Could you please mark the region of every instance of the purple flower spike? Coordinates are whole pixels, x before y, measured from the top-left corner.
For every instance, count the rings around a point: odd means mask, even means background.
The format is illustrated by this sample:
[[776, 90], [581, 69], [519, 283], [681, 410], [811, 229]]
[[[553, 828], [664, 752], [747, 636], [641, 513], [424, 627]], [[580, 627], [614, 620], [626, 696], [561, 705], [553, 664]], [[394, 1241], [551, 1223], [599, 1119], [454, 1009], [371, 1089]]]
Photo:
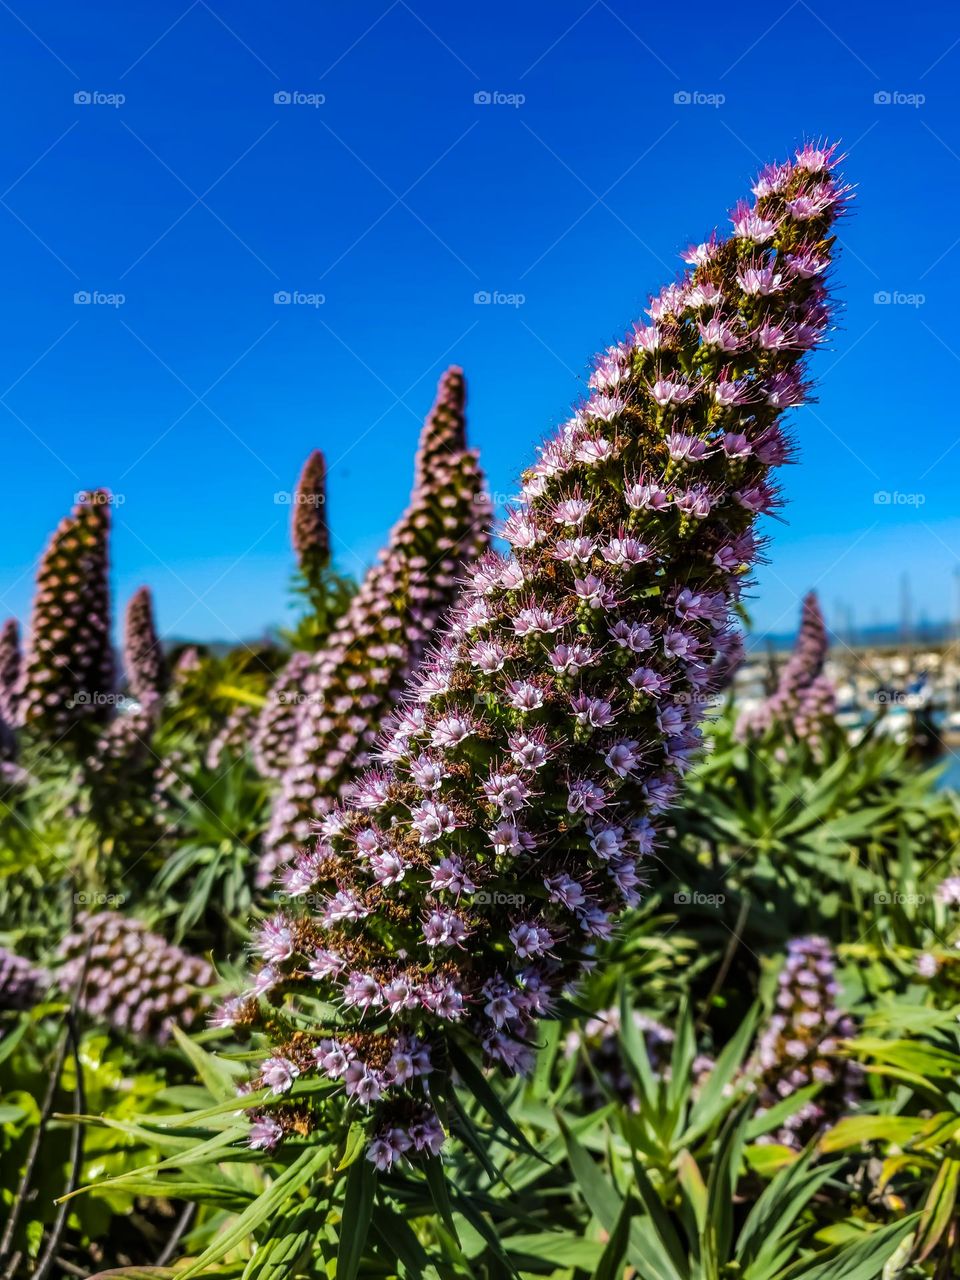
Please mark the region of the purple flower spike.
[[123, 1034], [149, 1038], [162, 1045], [171, 1035], [173, 1026], [188, 1027], [209, 1008], [210, 998], [206, 991], [215, 981], [214, 971], [206, 960], [193, 956], [148, 930], [142, 923], [109, 910], [81, 915], [71, 933], [59, 944], [60, 965], [54, 976], [62, 991], [70, 998], [77, 992], [79, 1007], [91, 1017], [106, 1023]]
[[71, 515], [62, 520], [45, 551], [38, 573], [28, 641], [21, 670], [18, 722], [36, 736], [53, 742], [70, 737], [81, 724], [102, 724], [111, 717], [115, 675], [110, 629], [110, 602], [108, 578], [108, 544], [110, 521], [110, 496], [104, 489], [82, 493]]
[[[755, 517], [777, 501], [771, 471], [778, 459], [761, 448], [804, 388], [804, 346], [763, 344], [755, 337], [765, 326], [826, 328], [829, 322], [824, 278], [793, 272], [787, 254], [831, 256], [833, 222], [846, 194], [825, 158], [819, 168], [805, 152], [752, 207], [742, 231], [698, 254], [692, 269], [650, 303], [656, 341], [646, 327], [600, 357], [593, 391], [524, 474], [521, 499], [505, 522], [506, 553], [484, 555], [383, 736], [376, 764], [319, 821], [309, 911], [289, 913], [293, 954], [269, 967], [270, 1000], [295, 1005], [304, 989], [342, 1010], [337, 1039], [353, 1053], [344, 1087], [358, 1106], [379, 1097], [371, 1159], [380, 1167], [438, 1148], [443, 1136], [436, 1115], [423, 1113], [423, 1088], [384, 1067], [401, 1045], [416, 1041], [446, 1070], [446, 1049], [477, 1050], [508, 1073], [528, 1070], [538, 1038], [537, 1023], [590, 963], [596, 939], [609, 936], [625, 906], [635, 901], [642, 866], [691, 758], [718, 664], [730, 658], [730, 615], [756, 551]], [[302, 781], [310, 789], [318, 767], [336, 779], [355, 762], [356, 738], [325, 737]], [[330, 728], [344, 735], [349, 681], [341, 681], [323, 711]], [[797, 219], [788, 205], [816, 189], [835, 195], [816, 215]], [[722, 318], [738, 343], [704, 341], [700, 325]], [[272, 1049], [309, 1072], [302, 1036]], [[405, 872], [387, 884], [380, 855], [392, 855]], [[362, 990], [381, 1003], [352, 1002]]]
[[863, 1074], [859, 1066], [836, 1055], [841, 1041], [855, 1036], [856, 1024], [837, 1007], [836, 961], [828, 940], [814, 935], [793, 939], [788, 945], [786, 961], [779, 977], [775, 1008], [760, 1037], [754, 1059], [746, 1067], [758, 1094], [758, 1116], [808, 1085], [821, 1084], [821, 1092], [791, 1115], [780, 1130], [764, 1138], [799, 1150], [828, 1123], [855, 1107]]
[[[384, 720], [394, 710], [410, 674], [417, 669], [443, 615], [455, 599], [463, 570], [474, 565], [487, 546], [491, 509], [475, 453], [466, 449], [464, 416], [465, 386], [462, 371], [451, 367], [440, 381], [436, 402], [424, 426], [415, 465], [415, 485], [407, 511], [395, 527], [388, 544], [330, 636], [324, 649], [296, 671], [298, 706], [296, 716], [283, 722], [294, 729], [286, 745], [287, 762], [266, 835], [257, 881], [261, 888], [269, 885], [278, 867], [291, 861], [317, 818], [341, 796], [356, 772], [371, 759], [371, 751]], [[441, 662], [428, 663], [428, 677], [442, 684], [445, 677]], [[285, 672], [272, 697], [277, 698], [287, 685]], [[267, 732], [265, 711], [258, 726], [258, 738]]]
[[126, 609], [124, 637], [124, 668], [130, 691], [141, 702], [164, 693], [167, 686], [167, 674], [162, 645], [157, 633], [154, 617], [152, 595], [148, 587], [142, 586], [131, 598]]
[[294, 495], [291, 534], [294, 551], [300, 568], [308, 582], [314, 583], [330, 561], [330, 537], [326, 514], [326, 462], [321, 450], [314, 450], [305, 461]]
[[314, 654], [304, 651], [297, 651], [292, 654], [267, 695], [267, 701], [257, 719], [251, 742], [252, 758], [257, 769], [265, 777], [281, 779], [289, 766], [297, 728], [304, 707], [316, 696], [318, 679]]
[[17, 747], [15, 731], [19, 701], [19, 684], [21, 661], [18, 622], [12, 618], [6, 621], [0, 631], [0, 761], [7, 763], [15, 760]]
[[811, 591], [803, 600], [800, 629], [793, 652], [781, 671], [775, 692], [758, 706], [743, 714], [737, 724], [737, 735], [741, 738], [762, 735], [776, 726], [787, 730], [814, 750], [818, 749], [824, 728], [832, 721], [836, 708], [835, 690], [823, 670], [829, 647], [829, 638], [816, 593]]
[[29, 1009], [38, 1002], [42, 993], [48, 982], [48, 975], [25, 958], [0, 947], [0, 1010], [22, 1011]]

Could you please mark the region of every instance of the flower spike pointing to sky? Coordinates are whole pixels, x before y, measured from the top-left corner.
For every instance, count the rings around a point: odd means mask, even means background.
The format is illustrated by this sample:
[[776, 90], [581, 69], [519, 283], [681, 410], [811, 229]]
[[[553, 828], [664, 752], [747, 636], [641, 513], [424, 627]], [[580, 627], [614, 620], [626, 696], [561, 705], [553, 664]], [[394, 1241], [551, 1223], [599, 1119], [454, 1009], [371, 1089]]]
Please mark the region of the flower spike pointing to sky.
[[835, 690], [823, 670], [829, 648], [829, 637], [817, 595], [812, 590], [804, 598], [801, 611], [801, 622], [794, 649], [781, 671], [775, 692], [757, 707], [741, 716], [737, 726], [737, 735], [742, 738], [761, 735], [777, 725], [789, 727], [797, 737], [816, 747], [823, 724], [834, 715], [836, 702]]
[[446, 609], [453, 603], [463, 573], [487, 547], [491, 511], [476, 453], [467, 449], [464, 418], [465, 386], [462, 370], [452, 367], [441, 378], [434, 406], [425, 422], [415, 463], [415, 482], [410, 504], [393, 531], [388, 544], [308, 672], [303, 672], [299, 691], [290, 688], [283, 675], [260, 721], [264, 730], [280, 699], [298, 702], [297, 732], [266, 836], [258, 883], [267, 886], [278, 866], [289, 861], [311, 830], [311, 823], [334, 802], [369, 753], [385, 717], [395, 705]]
[[21, 662], [19, 627], [16, 619], [10, 618], [5, 621], [0, 632], [0, 761], [11, 759], [16, 755], [16, 740], [15, 729], [19, 699], [19, 685]]
[[305, 462], [295, 491], [291, 530], [293, 547], [301, 570], [308, 581], [314, 581], [330, 560], [330, 537], [326, 514], [326, 464], [323, 452], [314, 449]]
[[167, 683], [167, 675], [162, 646], [156, 630], [153, 607], [152, 594], [148, 586], [143, 586], [130, 598], [125, 615], [124, 650], [124, 668], [131, 693], [141, 701], [164, 693]]
[[[687, 274], [652, 298], [646, 319], [596, 360], [588, 398], [542, 448], [502, 529], [510, 552], [483, 555], [438, 642], [383, 737], [380, 757], [320, 824], [319, 837], [284, 880], [288, 893], [310, 894], [310, 909], [281, 911], [258, 928], [254, 944], [262, 961], [252, 995], [269, 998], [272, 1050], [254, 1081], [272, 1094], [254, 1137], [268, 1146], [284, 1133], [284, 1099], [299, 1077], [317, 1072], [341, 1083], [374, 1134], [367, 1156], [378, 1168], [439, 1150], [445, 1134], [425, 1078], [448, 1069], [449, 1053], [476, 1050], [508, 1072], [524, 1072], [532, 1062], [539, 1018], [548, 1014], [637, 895], [648, 856], [699, 740], [698, 721], [731, 643], [730, 612], [757, 553], [756, 518], [778, 505], [771, 471], [788, 458], [783, 413], [806, 398], [805, 355], [827, 338], [831, 318], [825, 280], [832, 259], [834, 223], [849, 194], [834, 171], [834, 149], [807, 145], [790, 161], [763, 170], [752, 202], [733, 210], [733, 235], [690, 247]], [[284, 1031], [283, 1000], [295, 1007], [301, 990], [341, 1008], [337, 1025], [311, 1024], [303, 1009]]]
[[19, 722], [37, 735], [54, 742], [83, 723], [104, 723], [112, 714], [111, 697], [114, 690], [114, 666], [110, 630], [109, 558], [110, 496], [104, 489], [82, 493], [71, 515], [62, 520], [50, 541], [39, 568], [28, 640], [22, 664]]

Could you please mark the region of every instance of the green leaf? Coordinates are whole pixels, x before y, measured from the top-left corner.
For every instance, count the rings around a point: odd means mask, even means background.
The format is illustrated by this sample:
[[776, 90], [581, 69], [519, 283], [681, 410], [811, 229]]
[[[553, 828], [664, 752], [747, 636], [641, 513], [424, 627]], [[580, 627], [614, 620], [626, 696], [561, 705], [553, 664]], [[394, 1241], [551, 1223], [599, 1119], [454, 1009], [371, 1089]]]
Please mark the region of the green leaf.
[[457, 1045], [451, 1044], [449, 1051], [449, 1060], [475, 1099], [490, 1116], [496, 1125], [508, 1134], [530, 1154], [536, 1158], [541, 1158], [538, 1153], [510, 1116], [500, 1099], [479, 1068], [469, 1055]]
[[925, 1201], [917, 1230], [917, 1260], [922, 1263], [930, 1256], [953, 1221], [960, 1178], [960, 1162], [956, 1159], [945, 1159], [939, 1169]]
[[821, 1091], [819, 1083], [804, 1087], [759, 1115], [754, 1115], [747, 1125], [746, 1136], [749, 1141], [753, 1141], [767, 1133], [782, 1126], [785, 1121]]
[[667, 1106], [672, 1114], [679, 1114], [683, 1099], [690, 1093], [692, 1076], [692, 1066], [696, 1053], [696, 1044], [692, 1020], [686, 1000], [679, 1014], [676, 1032], [671, 1052], [671, 1060], [669, 1078], [667, 1085]]
[[549, 1231], [522, 1235], [507, 1236], [503, 1240], [503, 1247], [510, 1253], [527, 1256], [561, 1267], [592, 1271], [598, 1264], [602, 1256], [604, 1247], [600, 1242], [584, 1239], [578, 1233]]
[[724, 1047], [718, 1057], [712, 1070], [700, 1086], [698, 1096], [692, 1108], [689, 1119], [689, 1129], [685, 1137], [687, 1144], [712, 1124], [727, 1103], [725, 1093], [735, 1076], [745, 1057], [752, 1038], [760, 1007], [758, 1003], [753, 1006], [739, 1026], [735, 1035]]
[[[147, 1182], [167, 1170], [182, 1169], [198, 1164], [211, 1164], [218, 1158], [223, 1159], [228, 1149], [242, 1137], [249, 1133], [248, 1126], [237, 1125], [200, 1141], [187, 1141], [175, 1154], [158, 1162], [150, 1164], [107, 1178], [99, 1177], [96, 1182], [77, 1188], [60, 1198], [59, 1203], [94, 1189], [100, 1190], [107, 1186], [126, 1187], [133, 1183]], [[149, 1143], [154, 1140], [152, 1135], [134, 1126], [104, 1119], [104, 1126], [126, 1132], [133, 1130], [144, 1135], [144, 1140]]]
[[949, 1077], [956, 1079], [960, 1074], [960, 1056], [939, 1049], [930, 1044], [907, 1040], [889, 1041], [867, 1037], [860, 1037], [850, 1043], [851, 1050], [859, 1055], [871, 1057], [905, 1071], [922, 1076]]
[[651, 1105], [655, 1103], [659, 1092], [658, 1084], [650, 1063], [643, 1036], [635, 1024], [627, 985], [622, 984], [619, 1003], [620, 1011], [620, 1025], [619, 1038], [624, 1054], [624, 1060], [638, 1087], [641, 1102], [645, 1100]]
[[331, 1150], [329, 1146], [304, 1149], [293, 1163], [228, 1227], [216, 1237], [210, 1246], [196, 1259], [177, 1274], [178, 1280], [187, 1280], [202, 1273], [211, 1264], [219, 1262], [258, 1227], [272, 1216], [318, 1174], [329, 1161]]
[[699, 1168], [689, 1151], [684, 1150], [679, 1155], [677, 1161], [677, 1172], [678, 1180], [693, 1210], [695, 1220], [699, 1233], [703, 1234], [707, 1221], [708, 1206], [707, 1188]]
[[350, 1126], [344, 1146], [344, 1153], [336, 1169], [337, 1173], [343, 1172], [359, 1158], [366, 1149], [368, 1138], [366, 1126], [358, 1121]]
[[354, 1280], [358, 1274], [369, 1231], [376, 1189], [376, 1170], [369, 1160], [362, 1158], [351, 1164], [346, 1182], [336, 1272], [337, 1280]]
[[593, 1280], [621, 1280], [627, 1253], [631, 1221], [635, 1212], [635, 1204], [628, 1195], [624, 1200], [615, 1224], [593, 1276]]
[[179, 1026], [174, 1025], [173, 1034], [177, 1044], [193, 1066], [205, 1086], [216, 1101], [221, 1102], [237, 1098], [237, 1084], [233, 1073], [223, 1060], [207, 1051], [185, 1034]]
[[790, 1269], [782, 1280], [877, 1280], [881, 1277], [885, 1264], [894, 1254], [901, 1241], [915, 1228], [918, 1215], [914, 1214], [908, 1217], [873, 1232], [863, 1241], [842, 1250], [829, 1260], [817, 1265], [800, 1270]]
[[429, 1267], [429, 1258], [406, 1219], [389, 1205], [380, 1202], [371, 1223], [373, 1230], [379, 1237], [388, 1256], [400, 1260], [411, 1277], [422, 1277]]
[[701, 1258], [705, 1277], [719, 1277], [721, 1266], [726, 1263], [730, 1251], [734, 1227], [733, 1214], [734, 1198], [746, 1137], [746, 1129], [753, 1106], [753, 1099], [749, 1099], [725, 1122], [711, 1166], [707, 1184], [707, 1222], [702, 1234], [703, 1241]]
[[927, 1123], [923, 1117], [884, 1115], [853, 1115], [844, 1117], [821, 1137], [819, 1145], [824, 1152], [835, 1152], [870, 1141], [883, 1141], [902, 1145], [910, 1141]]
[[557, 1121], [566, 1144], [568, 1159], [575, 1179], [589, 1208], [607, 1231], [613, 1230], [621, 1209], [621, 1198], [610, 1182], [602, 1175], [595, 1162], [577, 1140], [561, 1115], [557, 1112]]
[[[613, 1185], [600, 1171], [593, 1159], [577, 1140], [563, 1117], [558, 1112], [557, 1120], [565, 1141], [571, 1170], [590, 1210], [608, 1233], [614, 1231], [622, 1210], [622, 1199]], [[679, 1280], [667, 1247], [659, 1241], [653, 1231], [644, 1231], [644, 1223], [638, 1223], [630, 1233], [628, 1249], [629, 1261], [643, 1280]]]
[[[745, 1221], [737, 1241], [736, 1260], [747, 1271], [752, 1264], [769, 1257], [785, 1234], [794, 1227], [801, 1212], [821, 1187], [844, 1162], [838, 1161], [811, 1169], [816, 1151], [809, 1149], [793, 1164], [779, 1171], [762, 1193]], [[770, 1274], [761, 1267], [763, 1274]]]
[[430, 1156], [421, 1162], [430, 1195], [436, 1209], [458, 1247], [460, 1243], [454, 1221], [443, 1164], [439, 1156]]
[[688, 1264], [685, 1252], [672, 1222], [657, 1192], [636, 1156], [632, 1154], [634, 1178], [642, 1204], [649, 1219], [650, 1227], [656, 1236], [661, 1250], [668, 1260], [672, 1269], [670, 1273], [671, 1280], [679, 1280], [688, 1274]]

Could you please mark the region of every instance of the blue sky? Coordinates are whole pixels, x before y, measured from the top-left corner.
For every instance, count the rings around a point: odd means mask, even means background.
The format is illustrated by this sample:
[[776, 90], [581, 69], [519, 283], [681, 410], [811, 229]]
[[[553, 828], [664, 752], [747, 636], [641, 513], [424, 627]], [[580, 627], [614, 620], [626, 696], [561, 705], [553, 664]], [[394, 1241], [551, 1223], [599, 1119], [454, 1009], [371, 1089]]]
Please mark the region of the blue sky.
[[[273, 496], [290, 489], [309, 449], [323, 447], [331, 465], [330, 511], [340, 566], [356, 574], [370, 561], [408, 496], [416, 436], [443, 367], [457, 361], [468, 372], [470, 429], [496, 493], [508, 494], [534, 446], [580, 394], [591, 353], [621, 334], [679, 264], [676, 251], [724, 219], [762, 161], [780, 157], [806, 136], [841, 137], [858, 194], [838, 274], [845, 310], [833, 349], [816, 355], [820, 403], [794, 415], [802, 462], [786, 472], [787, 523], [771, 525], [770, 564], [761, 571], [752, 610], [759, 627], [790, 629], [800, 594], [815, 584], [834, 623], [842, 601], [861, 625], [898, 616], [902, 573], [909, 571], [915, 615], [953, 615], [960, 550], [960, 433], [955, 386], [960, 352], [955, 316], [960, 268], [960, 12], [944, 3], [903, 7], [873, 2], [650, 6], [616, 0], [463, 6], [403, 0], [255, 4], [246, 0], [159, 0], [153, 5], [4, 2], [0, 8], [4, 149], [0, 186], [0, 404], [7, 480], [0, 557], [0, 608], [26, 618], [36, 557], [78, 488], [103, 484], [119, 495], [113, 546], [118, 597], [149, 581], [167, 635], [246, 639], [287, 618], [288, 512]], [[524, 295], [522, 305], [476, 305], [477, 291]], [[322, 305], [274, 303], [277, 291], [323, 296]]]

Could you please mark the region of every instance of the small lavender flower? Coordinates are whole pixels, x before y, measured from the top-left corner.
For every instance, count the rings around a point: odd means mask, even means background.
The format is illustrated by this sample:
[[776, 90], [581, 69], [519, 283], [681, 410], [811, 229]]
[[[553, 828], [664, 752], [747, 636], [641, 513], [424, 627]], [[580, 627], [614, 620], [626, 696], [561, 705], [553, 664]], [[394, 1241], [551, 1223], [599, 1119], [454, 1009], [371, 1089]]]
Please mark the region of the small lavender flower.
[[62, 521], [44, 553], [38, 573], [29, 633], [20, 676], [18, 720], [31, 734], [52, 742], [68, 738], [83, 724], [101, 724], [110, 718], [114, 684], [114, 666], [110, 632], [110, 603], [108, 578], [109, 496], [103, 489], [82, 494], [71, 515]]
[[814, 1083], [822, 1085], [820, 1093], [797, 1110], [776, 1133], [765, 1139], [799, 1149], [831, 1121], [856, 1104], [862, 1077], [860, 1066], [838, 1057], [839, 1042], [856, 1034], [855, 1022], [836, 1005], [839, 988], [835, 978], [836, 960], [828, 940], [810, 935], [789, 942], [786, 960], [778, 980], [775, 1009], [761, 1035], [754, 1058], [746, 1070], [754, 1082], [758, 1097], [758, 1116], [803, 1088]]
[[916, 958], [915, 965], [918, 975], [925, 979], [931, 979], [936, 977], [940, 969], [940, 962], [937, 956], [931, 952], [920, 952]]
[[[804, 349], [752, 341], [764, 324], [826, 332], [830, 318], [822, 276], [794, 272], [787, 255], [831, 255], [833, 219], [845, 197], [826, 152], [818, 162], [807, 147], [779, 186], [757, 198], [756, 217], [775, 227], [768, 240], [718, 239], [695, 267], [650, 303], [655, 342], [647, 325], [602, 356], [590, 397], [541, 449], [537, 463], [525, 472], [521, 501], [503, 525], [508, 553], [483, 555], [427, 662], [384, 731], [378, 761], [320, 821], [317, 844], [295, 873], [316, 904], [312, 912], [290, 914], [294, 954], [268, 967], [270, 999], [294, 1004], [305, 990], [338, 1005], [359, 988], [404, 996], [378, 1005], [376, 1022], [361, 1005], [345, 1004], [339, 1041], [353, 1052], [346, 1093], [373, 1072], [381, 1099], [371, 1159], [382, 1165], [403, 1148], [390, 1137], [398, 1130], [411, 1140], [408, 1156], [443, 1139], [410, 1116], [422, 1100], [410, 1083], [383, 1075], [382, 1063], [413, 1038], [440, 1062], [451, 1041], [514, 1074], [531, 1065], [539, 1021], [590, 963], [596, 940], [609, 937], [623, 908], [636, 899], [636, 880], [699, 740], [698, 723], [717, 657], [729, 649], [729, 616], [757, 550], [753, 521], [778, 502], [770, 471], [783, 460], [782, 411], [802, 396]], [[699, 326], [707, 314], [720, 314], [745, 337], [737, 351], [703, 341]], [[445, 860], [455, 860], [479, 891], [471, 896], [434, 885]], [[816, 217], [797, 219], [787, 204], [817, 188], [834, 196]], [[353, 742], [332, 740], [317, 766], [349, 764]], [[387, 853], [404, 865], [404, 877], [387, 886], [374, 857]], [[667, 440], [682, 435], [704, 443], [671, 458]], [[648, 554], [603, 556], [611, 541], [650, 549]], [[505, 779], [513, 773], [525, 786], [504, 810]], [[751, 449], [722, 449], [727, 433], [745, 437]], [[584, 649], [571, 668], [567, 661], [574, 644]], [[290, 1043], [273, 1045], [275, 1057], [294, 1050]]]
[[737, 735], [742, 738], [760, 736], [776, 726], [785, 728], [801, 741], [805, 741], [814, 749], [818, 748], [824, 726], [833, 718], [836, 708], [835, 690], [823, 670], [829, 647], [829, 638], [816, 593], [811, 591], [803, 600], [800, 627], [794, 649], [780, 673], [776, 691], [758, 707], [743, 714], [738, 722]]
[[0, 1010], [11, 1010], [20, 1011], [27, 1010], [37, 1003], [48, 981], [48, 974], [21, 956], [0, 947]]
[[90, 1017], [106, 1023], [119, 1032], [165, 1044], [176, 1024], [186, 1029], [209, 1008], [210, 998], [206, 991], [214, 982], [215, 972], [206, 960], [193, 956], [149, 930], [139, 922], [110, 911], [82, 915], [59, 947], [60, 964], [54, 975], [63, 993], [72, 996], [76, 990], [80, 1008]]
[[162, 645], [157, 633], [154, 618], [152, 595], [148, 587], [143, 586], [130, 598], [125, 615], [124, 646], [123, 655], [126, 680], [132, 695], [140, 701], [164, 694], [167, 686], [167, 674]]
[[451, 367], [440, 381], [436, 401], [424, 425], [415, 465], [415, 484], [408, 509], [392, 532], [389, 542], [303, 679], [310, 695], [300, 704], [295, 736], [271, 815], [258, 874], [258, 885], [266, 887], [279, 866], [290, 861], [311, 830], [313, 821], [339, 797], [355, 771], [367, 761], [385, 716], [394, 708], [409, 675], [416, 669], [444, 611], [454, 601], [463, 569], [473, 564], [486, 546], [490, 509], [476, 455], [466, 448], [464, 413], [465, 387], [462, 371]]

